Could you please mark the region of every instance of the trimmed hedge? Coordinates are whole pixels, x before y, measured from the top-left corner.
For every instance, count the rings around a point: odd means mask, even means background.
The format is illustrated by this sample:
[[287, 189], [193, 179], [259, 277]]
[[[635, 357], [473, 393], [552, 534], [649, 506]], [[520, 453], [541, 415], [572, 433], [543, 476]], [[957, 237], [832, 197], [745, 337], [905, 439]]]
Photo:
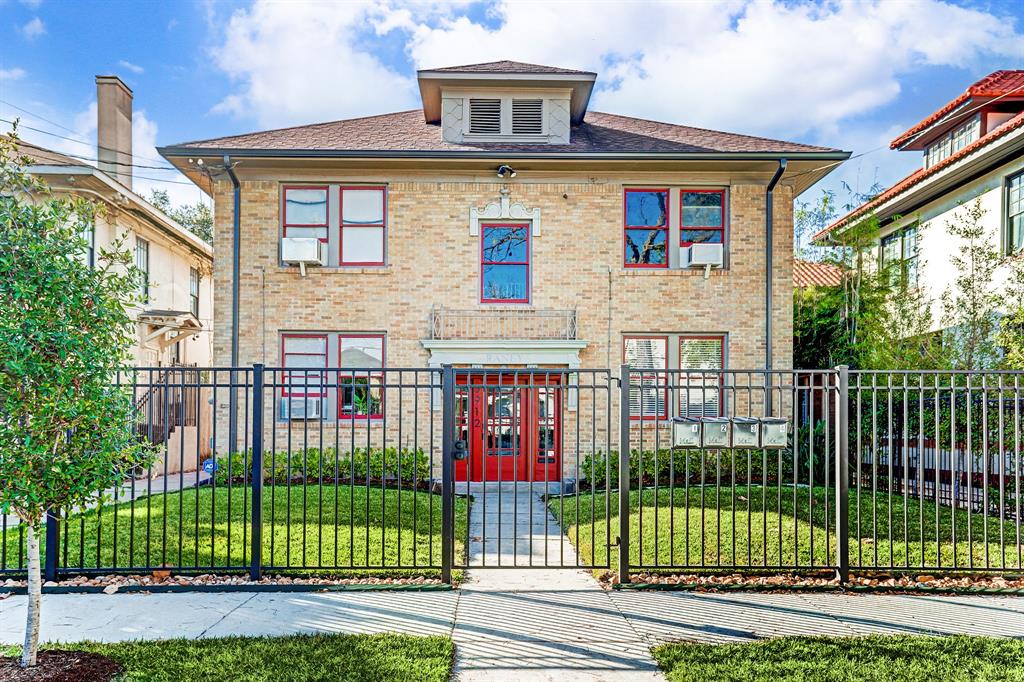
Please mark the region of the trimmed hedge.
[[[339, 451], [334, 448], [293, 450], [290, 454], [286, 451], [264, 452], [263, 479], [265, 483], [309, 482], [343, 480], [353, 480], [357, 482], [390, 480], [404, 484], [429, 483], [431, 474], [429, 457], [422, 449], [371, 448], [368, 455], [366, 449], [358, 448], [353, 451]], [[251, 450], [244, 453], [234, 453], [218, 457], [215, 477], [218, 485], [225, 484], [230, 480], [238, 481], [251, 477]]]

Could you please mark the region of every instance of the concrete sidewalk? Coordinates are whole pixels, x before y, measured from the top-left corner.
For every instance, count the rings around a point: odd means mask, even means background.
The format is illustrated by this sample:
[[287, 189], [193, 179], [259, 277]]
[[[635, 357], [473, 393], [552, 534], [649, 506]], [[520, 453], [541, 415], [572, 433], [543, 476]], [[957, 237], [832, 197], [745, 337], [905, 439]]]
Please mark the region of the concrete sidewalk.
[[[1008, 597], [878, 595], [823, 593], [698, 593], [630, 590], [606, 592], [584, 570], [547, 568], [475, 568], [461, 590], [417, 592], [233, 593], [46, 595], [41, 636], [46, 641], [194, 638], [234, 635], [280, 635], [315, 632], [346, 633], [392, 632], [451, 636], [457, 645], [456, 676], [461, 680], [654, 680], [662, 678], [651, 656], [649, 647], [668, 641], [729, 642], [790, 635], [852, 636], [879, 633], [939, 635], [966, 634], [1024, 637], [1024, 598]], [[547, 513], [538, 495], [512, 496], [517, 506], [513, 517], [493, 507], [484, 515], [482, 504], [470, 513], [470, 565], [507, 565], [523, 558], [524, 541], [535, 563], [544, 566], [544, 555], [574, 562], [568, 542], [560, 539], [552, 516], [546, 526], [535, 521]], [[14, 596], [0, 601], [0, 642], [21, 642], [26, 597]]]

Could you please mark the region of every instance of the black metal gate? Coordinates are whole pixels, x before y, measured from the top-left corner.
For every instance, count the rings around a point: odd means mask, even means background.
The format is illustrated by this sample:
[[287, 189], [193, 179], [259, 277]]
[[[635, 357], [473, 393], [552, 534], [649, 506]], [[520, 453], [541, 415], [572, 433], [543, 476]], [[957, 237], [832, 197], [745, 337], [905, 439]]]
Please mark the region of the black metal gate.
[[445, 530], [461, 529], [463, 537], [446, 539], [446, 544], [462, 547], [452, 564], [459, 568], [610, 567], [608, 540], [614, 535], [608, 491], [615, 462], [608, 458], [613, 448], [613, 380], [608, 370], [590, 370], [511, 367], [480, 369], [446, 368], [442, 379], [444, 397], [444, 433], [451, 439], [442, 450], [453, 455], [444, 459], [445, 500], [460, 498], [471, 502], [461, 507], [463, 518], [455, 518], [454, 504], [446, 505]]

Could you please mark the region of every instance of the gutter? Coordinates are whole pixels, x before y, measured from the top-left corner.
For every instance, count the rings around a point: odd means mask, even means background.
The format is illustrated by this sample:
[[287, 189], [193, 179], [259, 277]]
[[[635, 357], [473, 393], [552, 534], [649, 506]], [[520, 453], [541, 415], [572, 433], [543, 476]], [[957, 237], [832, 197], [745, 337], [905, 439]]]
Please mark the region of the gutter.
[[170, 146], [157, 149], [164, 158], [178, 157], [217, 156], [295, 158], [340, 158], [395, 159], [402, 158], [447, 160], [458, 159], [522, 160], [526, 159], [543, 160], [648, 160], [717, 160], [746, 161], [821, 160], [825, 161], [846, 160], [851, 152], [837, 150], [799, 152], [633, 152], [611, 153], [573, 152], [553, 152], [541, 153], [526, 151], [508, 151], [499, 149], [478, 151], [440, 150], [357, 150], [216, 148]]
[[[240, 184], [231, 164], [231, 158], [226, 153], [223, 157], [224, 167], [232, 183], [233, 189], [232, 263], [232, 311], [231, 344], [231, 367], [235, 369], [238, 365], [239, 348], [240, 256]], [[237, 405], [235, 398], [237, 394], [235, 383], [234, 373], [232, 371], [231, 404], [229, 411], [229, 441], [232, 453], [237, 450]]]
[[765, 218], [766, 230], [766, 246], [765, 301], [766, 308], [765, 317], [765, 368], [769, 371], [773, 369], [773, 354], [772, 345], [773, 337], [772, 312], [773, 290], [773, 192], [787, 167], [787, 159], [781, 157], [778, 162], [778, 168], [766, 187], [766, 214]]

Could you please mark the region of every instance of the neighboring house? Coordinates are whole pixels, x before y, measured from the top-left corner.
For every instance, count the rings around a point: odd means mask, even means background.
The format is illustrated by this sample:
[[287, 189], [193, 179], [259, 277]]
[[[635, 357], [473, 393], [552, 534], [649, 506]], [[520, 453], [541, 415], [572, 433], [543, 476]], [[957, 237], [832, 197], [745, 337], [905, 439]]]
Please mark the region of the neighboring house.
[[813, 287], [820, 287], [839, 286], [843, 280], [843, 273], [841, 269], [833, 264], [794, 258], [793, 269], [793, 287], [800, 289], [805, 289]]
[[[91, 243], [85, 266], [94, 267], [101, 251], [123, 237], [123, 247], [134, 253], [136, 265], [146, 274], [141, 291], [145, 303], [133, 306], [131, 312], [136, 322], [137, 342], [133, 351], [132, 364], [143, 367], [210, 366], [213, 346], [213, 293], [212, 284], [213, 248], [132, 191], [132, 152], [131, 135], [132, 93], [117, 76], [97, 76], [98, 168], [85, 161], [25, 142], [19, 144], [20, 152], [31, 160], [26, 171], [45, 180], [56, 195], [78, 195], [100, 204], [93, 227], [84, 237]], [[202, 423], [198, 413], [202, 402], [179, 391], [169, 398], [175, 405], [163, 405], [164, 392], [137, 389], [141, 431], [151, 440], [160, 441], [179, 439], [191, 445], [202, 441], [189, 431]], [[175, 447], [168, 469], [194, 468], [194, 446], [177, 461], [180, 448]], [[138, 375], [140, 384], [159, 383], [167, 378], [158, 370]], [[173, 414], [187, 404], [186, 414], [169, 420], [160, 415]]]
[[843, 243], [843, 232], [873, 214], [882, 226], [878, 254], [881, 263], [898, 266], [893, 269], [907, 285], [920, 287], [934, 302], [933, 321], [936, 329], [942, 326], [939, 300], [957, 275], [950, 261], [961, 245], [947, 233], [946, 224], [962, 218], [971, 205], [980, 198], [988, 237], [1007, 256], [1024, 249], [1024, 70], [1005, 70], [992, 73], [970, 86], [966, 91], [891, 141], [891, 149], [921, 153], [923, 166], [814, 236], [816, 244]]
[[[216, 337], [216, 365], [241, 366], [257, 363], [294, 368], [462, 366], [536, 368], [618, 368], [623, 361], [639, 368], [789, 368], [792, 355], [792, 199], [849, 155], [839, 150], [588, 111], [595, 73], [504, 61], [418, 72], [421, 109], [184, 143], [162, 148], [159, 152], [214, 197], [216, 222], [215, 305], [224, 320], [232, 307], [233, 286], [238, 286], [238, 328]], [[379, 389], [281, 391], [273, 423], [286, 429], [285, 415], [318, 414], [319, 425], [302, 436], [334, 441], [334, 429], [385, 429]], [[719, 413], [718, 403], [669, 404], [661, 390], [644, 391], [644, 414], [662, 419], [681, 413]], [[523, 432], [570, 427], [543, 421], [542, 410], [523, 410], [533, 422]], [[321, 246], [302, 256], [295, 238], [316, 240]], [[231, 259], [233, 228], [241, 234], [240, 262]], [[554, 466], [529, 469], [532, 478], [559, 474]], [[576, 409], [574, 392], [567, 391], [568, 413]]]

